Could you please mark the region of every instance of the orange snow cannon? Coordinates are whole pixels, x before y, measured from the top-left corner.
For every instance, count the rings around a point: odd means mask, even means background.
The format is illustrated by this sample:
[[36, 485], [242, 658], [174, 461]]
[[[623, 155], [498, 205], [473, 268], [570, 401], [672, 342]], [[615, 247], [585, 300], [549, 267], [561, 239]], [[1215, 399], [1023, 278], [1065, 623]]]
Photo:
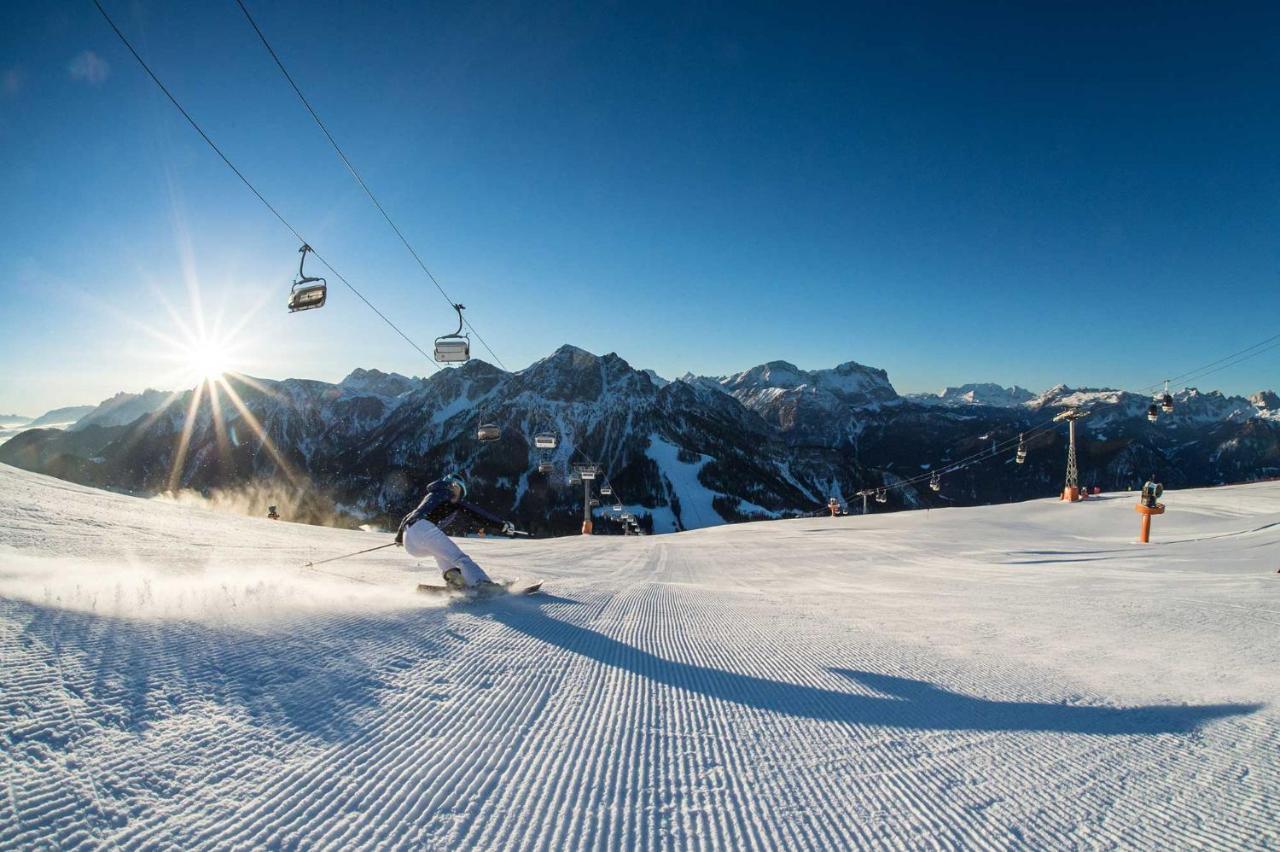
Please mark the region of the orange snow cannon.
[[1165, 506], [1157, 501], [1164, 491], [1161, 484], [1150, 481], [1144, 484], [1139, 502], [1135, 506], [1135, 511], [1142, 515], [1139, 542], [1144, 543], [1149, 543], [1149, 536], [1152, 516], [1165, 513]]

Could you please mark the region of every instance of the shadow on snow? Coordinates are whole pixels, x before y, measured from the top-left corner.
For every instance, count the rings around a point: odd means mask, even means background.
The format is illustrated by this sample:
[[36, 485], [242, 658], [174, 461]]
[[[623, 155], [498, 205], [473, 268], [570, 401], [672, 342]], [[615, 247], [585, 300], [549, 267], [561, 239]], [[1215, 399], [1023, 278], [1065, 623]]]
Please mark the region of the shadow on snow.
[[[331, 742], [350, 739], [360, 731], [360, 711], [377, 706], [378, 695], [406, 663], [396, 655], [373, 661], [364, 653], [391, 629], [404, 628], [409, 619], [315, 619], [291, 621], [291, 629], [260, 632], [177, 621], [115, 618], [11, 602], [11, 616], [24, 611], [29, 618], [19, 638], [24, 645], [44, 650], [57, 665], [56, 687], [84, 703], [92, 718], [106, 726], [141, 734], [158, 720], [187, 712], [201, 712], [205, 702], [243, 713], [252, 722], [271, 726], [279, 724]], [[419, 641], [416, 651], [431, 655], [434, 643]], [[7, 685], [0, 671], [0, 694]]]
[[1116, 735], [1187, 733], [1214, 719], [1255, 712], [1261, 704], [1167, 705], [1113, 707], [993, 700], [956, 693], [919, 680], [842, 668], [830, 670], [884, 696], [880, 697], [783, 682], [711, 667], [666, 659], [593, 630], [549, 616], [540, 608], [549, 603], [575, 603], [568, 599], [545, 595], [522, 601], [498, 601], [490, 613], [492, 618], [512, 629], [556, 647], [612, 667], [635, 673], [654, 682], [727, 702], [769, 712], [824, 721], [925, 730], [1016, 731]]

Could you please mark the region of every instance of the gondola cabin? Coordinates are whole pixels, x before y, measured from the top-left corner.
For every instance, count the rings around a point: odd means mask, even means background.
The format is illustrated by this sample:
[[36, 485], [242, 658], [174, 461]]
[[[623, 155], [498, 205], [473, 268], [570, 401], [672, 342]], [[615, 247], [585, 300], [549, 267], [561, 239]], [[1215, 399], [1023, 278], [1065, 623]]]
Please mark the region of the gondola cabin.
[[465, 337], [443, 337], [436, 339], [434, 349], [434, 359], [441, 363], [461, 363], [470, 360], [470, 350], [469, 339]]
[[303, 244], [299, 250], [301, 256], [299, 264], [298, 274], [292, 285], [288, 306], [290, 313], [319, 308], [325, 304], [327, 296], [327, 284], [324, 278], [307, 276], [304, 271], [305, 259], [308, 253], [313, 251], [308, 244]]
[[299, 283], [294, 285], [288, 303], [290, 313], [320, 308], [325, 304], [327, 297], [327, 283], [322, 279], [312, 279], [311, 283]]
[[463, 312], [465, 306], [459, 303], [453, 306], [458, 315], [458, 326], [455, 332], [436, 338], [434, 349], [434, 360], [440, 363], [459, 363], [468, 361], [470, 357], [470, 345], [469, 338], [461, 333], [464, 325]]

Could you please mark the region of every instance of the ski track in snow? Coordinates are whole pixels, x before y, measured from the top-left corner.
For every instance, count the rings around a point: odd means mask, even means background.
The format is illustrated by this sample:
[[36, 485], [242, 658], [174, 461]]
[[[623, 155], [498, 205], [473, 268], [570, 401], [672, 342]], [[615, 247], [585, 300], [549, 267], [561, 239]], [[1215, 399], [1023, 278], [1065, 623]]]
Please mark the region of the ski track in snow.
[[464, 542], [494, 575], [543, 577], [546, 595], [449, 606], [413, 595], [413, 584], [432, 575], [394, 549], [324, 566], [364, 582], [299, 569], [301, 562], [371, 546], [371, 535], [257, 520], [100, 492], [0, 466], [0, 848], [774, 849], [1087, 847], [1274, 848], [1280, 843], [1280, 716], [1276, 709], [1280, 663], [1274, 612], [1280, 611], [1280, 484], [1171, 493], [1148, 548], [1131, 543], [1138, 521], [1127, 495], [1071, 507], [1044, 500], [1012, 506], [759, 523], [659, 537]]

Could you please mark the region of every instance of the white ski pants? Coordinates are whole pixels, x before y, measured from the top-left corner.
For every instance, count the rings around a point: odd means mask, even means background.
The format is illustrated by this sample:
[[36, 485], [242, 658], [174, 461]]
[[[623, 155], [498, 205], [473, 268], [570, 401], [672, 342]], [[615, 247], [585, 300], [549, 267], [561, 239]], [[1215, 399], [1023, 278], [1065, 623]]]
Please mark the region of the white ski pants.
[[457, 567], [468, 587], [491, 580], [487, 574], [442, 531], [435, 525], [424, 519], [420, 519], [405, 529], [403, 543], [406, 551], [411, 557], [418, 558], [434, 557], [442, 573]]

